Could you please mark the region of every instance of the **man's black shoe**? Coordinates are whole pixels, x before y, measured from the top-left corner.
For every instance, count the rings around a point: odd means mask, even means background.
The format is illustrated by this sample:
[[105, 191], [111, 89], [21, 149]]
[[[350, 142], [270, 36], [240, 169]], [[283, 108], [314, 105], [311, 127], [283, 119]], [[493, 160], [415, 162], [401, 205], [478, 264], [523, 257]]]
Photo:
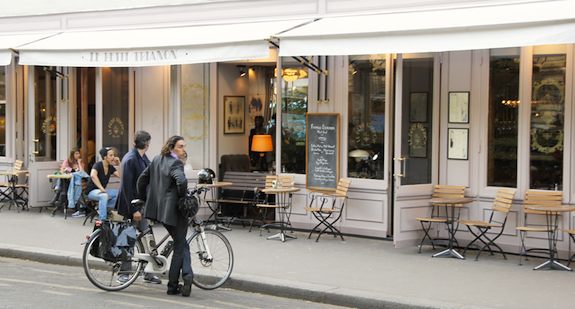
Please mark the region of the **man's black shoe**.
[[180, 284], [178, 284], [178, 286], [174, 288], [168, 287], [167, 294], [170, 295], [177, 295], [182, 293], [182, 285]]
[[191, 288], [193, 276], [189, 275], [183, 278], [184, 282], [184, 284], [182, 288], [182, 296], [187, 297], [189, 297], [191, 293]]
[[162, 282], [161, 280], [158, 276], [151, 274], [145, 274], [144, 277], [144, 281], [148, 283], [159, 284], [163, 283]]

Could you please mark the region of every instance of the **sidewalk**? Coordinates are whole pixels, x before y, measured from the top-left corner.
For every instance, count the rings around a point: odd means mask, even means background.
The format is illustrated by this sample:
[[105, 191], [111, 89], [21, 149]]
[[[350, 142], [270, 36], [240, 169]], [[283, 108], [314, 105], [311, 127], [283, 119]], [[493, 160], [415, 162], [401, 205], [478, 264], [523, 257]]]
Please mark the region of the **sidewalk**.
[[[431, 258], [432, 251], [426, 249], [418, 255], [416, 248], [395, 249], [391, 241], [347, 237], [345, 243], [330, 236], [323, 236], [318, 243], [307, 239], [305, 233], [294, 233], [299, 238], [285, 243], [275, 240], [266, 240], [256, 229], [250, 233], [247, 228], [239, 226], [225, 233], [234, 248], [235, 262], [230, 288], [362, 308], [418, 308], [422, 307], [441, 308], [570, 308], [575, 302], [575, 294], [569, 290], [575, 281], [575, 273], [563, 271], [532, 271], [533, 267], [542, 261], [538, 259], [531, 259], [522, 266], [518, 266], [518, 257], [510, 254], [505, 261], [500, 255], [490, 256], [484, 253], [476, 263], [472, 255], [465, 261], [448, 258]], [[65, 221], [61, 213], [52, 218], [47, 211], [39, 213], [37, 209], [19, 213], [5, 208], [0, 213], [0, 256], [16, 257], [45, 262], [80, 266], [82, 250], [81, 244], [92, 229], [92, 225], [81, 226], [81, 219], [69, 218]], [[162, 226], [156, 226], [156, 234], [159, 238], [165, 231]]]

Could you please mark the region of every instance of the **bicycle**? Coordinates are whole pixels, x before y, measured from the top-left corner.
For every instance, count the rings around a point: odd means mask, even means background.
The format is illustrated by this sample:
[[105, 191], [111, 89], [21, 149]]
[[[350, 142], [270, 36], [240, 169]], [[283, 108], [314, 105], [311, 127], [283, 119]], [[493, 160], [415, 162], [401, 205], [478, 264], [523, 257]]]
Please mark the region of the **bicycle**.
[[[96, 257], [91, 254], [93, 247], [99, 245], [99, 239], [102, 230], [100, 226], [89, 236], [84, 248], [82, 263], [85, 273], [90, 282], [100, 289], [108, 291], [118, 291], [126, 288], [136, 281], [140, 274], [144, 273], [151, 274], [163, 274], [169, 269], [168, 259], [173, 251], [172, 241], [168, 233], [156, 244], [153, 240], [153, 230], [151, 226], [137, 236], [132, 259], [116, 261], [107, 261], [100, 257]], [[226, 237], [217, 230], [206, 230], [201, 219], [191, 218], [188, 226], [194, 230], [187, 240], [190, 248], [192, 267], [194, 273], [193, 284], [201, 289], [210, 290], [220, 287], [229, 279], [233, 269], [234, 257], [231, 245]], [[195, 194], [200, 203], [200, 195], [204, 188], [188, 190], [188, 194]], [[119, 275], [123, 275], [124, 280], [119, 280]], [[132, 203], [143, 203], [142, 201], [136, 200]], [[166, 244], [160, 252], [160, 249], [165, 242]]]

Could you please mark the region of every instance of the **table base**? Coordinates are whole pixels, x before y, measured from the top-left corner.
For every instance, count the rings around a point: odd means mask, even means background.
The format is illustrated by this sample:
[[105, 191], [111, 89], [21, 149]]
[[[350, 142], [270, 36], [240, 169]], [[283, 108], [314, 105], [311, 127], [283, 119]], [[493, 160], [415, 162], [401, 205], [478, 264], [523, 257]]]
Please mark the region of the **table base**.
[[461, 259], [465, 259], [465, 257], [463, 256], [458, 252], [454, 249], [452, 249], [450, 248], [435, 254], [431, 257], [451, 257]]
[[269, 239], [278, 239], [285, 243], [286, 239], [297, 239], [297, 237], [290, 235], [283, 233], [285, 232], [282, 232], [269, 236], [265, 239], [271, 240]]
[[555, 260], [547, 260], [547, 261], [535, 267], [534, 270], [541, 270], [545, 269], [552, 270], [561, 270], [572, 271], [572, 269], [562, 264]]

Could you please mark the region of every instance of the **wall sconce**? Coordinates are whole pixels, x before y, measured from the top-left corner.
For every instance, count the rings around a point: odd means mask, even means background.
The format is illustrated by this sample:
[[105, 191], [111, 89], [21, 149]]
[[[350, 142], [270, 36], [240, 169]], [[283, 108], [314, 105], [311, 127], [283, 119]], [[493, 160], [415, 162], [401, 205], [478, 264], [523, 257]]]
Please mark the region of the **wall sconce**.
[[246, 76], [247, 72], [247, 69], [245, 65], [237, 65], [237, 69], [238, 67], [240, 77], [242, 77]]

